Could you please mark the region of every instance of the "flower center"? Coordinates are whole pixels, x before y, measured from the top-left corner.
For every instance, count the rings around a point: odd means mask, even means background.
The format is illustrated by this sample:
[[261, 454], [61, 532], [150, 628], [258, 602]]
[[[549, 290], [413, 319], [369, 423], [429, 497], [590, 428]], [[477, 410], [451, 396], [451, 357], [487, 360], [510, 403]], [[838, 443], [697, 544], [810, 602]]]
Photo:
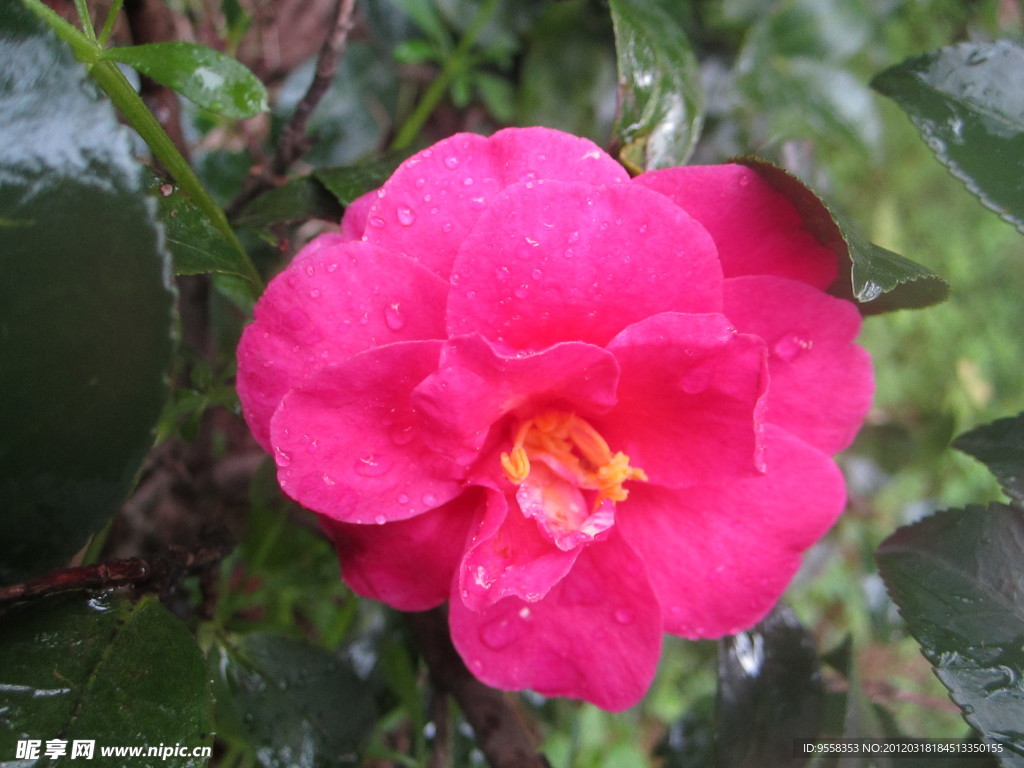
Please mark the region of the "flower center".
[[553, 410], [543, 412], [523, 422], [517, 430], [511, 452], [501, 454], [501, 465], [512, 484], [521, 485], [531, 473], [531, 461], [539, 461], [577, 488], [597, 491], [593, 509], [597, 509], [605, 499], [615, 502], [625, 501], [629, 492], [623, 485], [628, 480], [648, 481], [648, 477], [642, 469], [630, 466], [628, 455], [620, 451], [613, 454], [606, 441], [590, 423], [572, 413]]

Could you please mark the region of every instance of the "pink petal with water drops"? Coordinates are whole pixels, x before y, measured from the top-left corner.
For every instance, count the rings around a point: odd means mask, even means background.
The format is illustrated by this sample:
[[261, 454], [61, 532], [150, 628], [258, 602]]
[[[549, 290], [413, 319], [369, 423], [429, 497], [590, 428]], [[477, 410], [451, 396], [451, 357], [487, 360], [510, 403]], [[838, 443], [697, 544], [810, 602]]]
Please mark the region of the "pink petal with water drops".
[[748, 277], [727, 280], [725, 290], [726, 313], [741, 331], [758, 335], [768, 343], [770, 383], [765, 414], [766, 421], [780, 426], [828, 453], [833, 454], [850, 445], [869, 410], [874, 389], [871, 363], [868, 352], [852, 343], [861, 328], [861, 318], [854, 304], [824, 294], [802, 283], [771, 277]]
[[458, 572], [459, 598], [471, 611], [481, 611], [499, 600], [512, 596], [528, 602], [534, 602], [544, 597], [571, 569], [582, 549], [562, 550], [555, 546], [550, 537], [541, 532], [536, 521], [527, 519], [512, 500], [497, 490], [488, 490], [487, 509], [473, 535]]
[[663, 608], [665, 631], [691, 638], [714, 638], [747, 628], [763, 617], [777, 601], [800, 565], [801, 554], [828, 530], [844, 507], [845, 491], [842, 475], [827, 455], [776, 427], [766, 426], [766, 473], [749, 479], [670, 490], [649, 485], [636, 485], [627, 504], [619, 505], [617, 527], [646, 564], [650, 580]]
[[317, 371], [284, 397], [270, 425], [281, 488], [304, 507], [345, 523], [379, 523], [410, 518], [459, 496], [465, 470], [449, 456], [437, 453], [427, 446], [423, 436], [433, 428], [409, 401], [411, 392], [436, 365], [442, 341], [420, 341], [393, 344], [360, 353], [337, 365]]
[[269, 452], [273, 451], [270, 439], [270, 420], [282, 397], [314, 371], [382, 343], [443, 337], [443, 308], [447, 285], [410, 259], [361, 243], [346, 242], [340, 235], [322, 235], [301, 251], [289, 266], [270, 283], [255, 308], [255, 321], [244, 330], [238, 349], [238, 388], [244, 415], [256, 440]]
[[640, 559], [613, 529], [608, 539], [584, 548], [569, 573], [542, 600], [531, 603], [515, 597], [504, 598], [480, 612], [471, 611], [454, 591], [450, 605], [450, 623], [454, 645], [471, 671], [485, 684], [504, 690], [530, 689], [547, 696], [562, 696], [584, 699], [607, 710], [620, 711], [638, 703], [655, 675], [661, 644], [661, 612]]
[[365, 231], [370, 210], [377, 198], [376, 189], [361, 196], [349, 204], [345, 209], [340, 226], [340, 235], [347, 240], [359, 240]]
[[661, 311], [713, 312], [721, 309], [721, 274], [714, 244], [702, 227], [662, 196], [625, 183], [602, 188], [578, 183], [551, 181], [512, 186], [496, 197], [463, 242], [452, 273], [452, 288], [448, 304], [448, 329], [454, 335], [475, 331], [515, 348], [537, 350], [562, 341], [580, 340], [602, 346], [627, 325]]
[[540, 127], [501, 131], [488, 138], [473, 134], [457, 134], [418, 153], [403, 163], [377, 193], [377, 199], [368, 214], [365, 235], [368, 241], [413, 257], [446, 280], [460, 244], [493, 197], [509, 184], [536, 179], [580, 180], [595, 184], [608, 184], [627, 181], [624, 169], [591, 141], [550, 129]]
[[612, 447], [629, 455], [631, 465], [644, 469], [651, 483], [677, 487], [718, 479], [743, 477], [756, 473], [762, 465], [760, 454], [761, 402], [768, 386], [765, 346], [760, 338], [736, 332], [727, 317], [717, 314], [696, 315], [665, 313], [635, 323], [618, 335], [608, 346], [620, 364], [619, 404], [611, 414], [594, 420], [594, 425]]
[[685, 166], [647, 172], [633, 179], [635, 183], [657, 191], [668, 197], [704, 225], [716, 243], [726, 277], [763, 274], [792, 278], [825, 290], [832, 282], [838, 273], [838, 257], [802, 227], [800, 214], [791, 202], [751, 168], [736, 163], [711, 166]]
[[[469, 531], [483, 504], [482, 493], [474, 488], [451, 501], [416, 517], [383, 525], [342, 523], [322, 515], [321, 524], [337, 550], [344, 580], [357, 594], [381, 601], [399, 610], [420, 611], [436, 607], [448, 599], [457, 567], [462, 557]], [[395, 556], [383, 557], [381, 553], [391, 553]]]
[[578, 342], [558, 344], [535, 354], [523, 355], [500, 350], [481, 336], [475, 334], [450, 340], [443, 348], [438, 366], [417, 388], [413, 398], [417, 407], [445, 429], [430, 436], [438, 450], [445, 450], [467, 463], [479, 452], [492, 426], [505, 415], [528, 407], [539, 408], [551, 403], [567, 403], [584, 413], [607, 411], [615, 402], [615, 391], [618, 379], [618, 366], [613, 356], [602, 348]]

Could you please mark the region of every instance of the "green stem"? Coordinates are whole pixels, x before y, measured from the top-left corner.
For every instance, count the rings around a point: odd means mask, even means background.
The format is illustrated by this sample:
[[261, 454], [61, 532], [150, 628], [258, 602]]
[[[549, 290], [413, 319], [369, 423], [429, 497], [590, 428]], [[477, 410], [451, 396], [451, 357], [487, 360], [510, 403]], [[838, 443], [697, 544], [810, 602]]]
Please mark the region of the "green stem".
[[479, 10], [452, 55], [446, 61], [439, 75], [433, 81], [412, 113], [399, 130], [391, 146], [392, 150], [402, 149], [410, 145], [416, 138], [429, 117], [440, 102], [454, 77], [468, 67], [472, 48], [483, 29], [497, 8], [498, 0], [489, 0], [486, 4]]
[[203, 212], [226, 239], [241, 255], [246, 271], [245, 277], [257, 293], [262, 289], [262, 280], [237, 237], [223, 210], [211, 197], [189, 164], [179, 152], [172, 141], [119, 68], [111, 60], [99, 60], [91, 67], [91, 74], [119, 110], [149, 146], [154, 155], [173, 177], [181, 188]]
[[97, 38], [92, 23], [90, 14], [85, 0], [75, 0], [75, 5], [79, 18], [82, 29], [86, 37], [91, 41], [95, 42]]
[[111, 5], [98, 39], [99, 45], [105, 48], [108, 42], [117, 18], [123, 5], [123, 0], [114, 0]]
[[[153, 154], [174, 178], [178, 184], [240, 255], [245, 272], [244, 277], [250, 285], [254, 298], [263, 289], [262, 280], [220, 206], [213, 200], [189, 164], [177, 149], [163, 128], [124, 75], [114, 62], [102, 58], [103, 50], [98, 41], [88, 37], [38, 0], [21, 0], [24, 4], [54, 29], [56, 33], [70, 45], [77, 59], [85, 65], [94, 79], [149, 147]], [[92, 31], [91, 21], [87, 28]]]

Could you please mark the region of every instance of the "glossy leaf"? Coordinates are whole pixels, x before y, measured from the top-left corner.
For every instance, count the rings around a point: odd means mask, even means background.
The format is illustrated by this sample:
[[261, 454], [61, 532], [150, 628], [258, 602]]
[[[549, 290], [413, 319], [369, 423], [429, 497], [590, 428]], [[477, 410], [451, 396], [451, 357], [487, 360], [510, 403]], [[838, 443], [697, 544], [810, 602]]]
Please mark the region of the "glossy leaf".
[[717, 737], [717, 765], [737, 768], [797, 764], [792, 758], [793, 740], [798, 738], [812, 739], [818, 735], [824, 693], [814, 641], [788, 608], [778, 605], [769, 616], [750, 629], [719, 641], [718, 694], [716, 703]]
[[949, 296], [949, 285], [925, 267], [866, 240], [855, 229], [798, 179], [777, 166], [755, 158], [741, 158], [737, 161], [752, 168], [793, 203], [801, 214], [803, 227], [840, 257], [840, 276], [829, 290], [834, 294], [859, 303], [861, 312], [867, 315], [902, 309], [919, 308], [941, 302]]
[[255, 750], [258, 761], [266, 768], [289, 768], [299, 764], [313, 768], [358, 765], [358, 754], [367, 741], [377, 717], [376, 705], [370, 685], [356, 676], [347, 660], [322, 648], [283, 636], [267, 633], [252, 633], [236, 638], [227, 639], [215, 648], [211, 662], [214, 666], [219, 715], [236, 735], [242, 735]]
[[102, 764], [101, 747], [179, 745], [189, 749], [189, 756], [168, 756], [165, 760], [126, 758], [123, 764], [197, 768], [206, 765], [206, 759], [191, 754], [191, 749], [211, 745], [212, 706], [204, 659], [188, 629], [152, 596], [136, 602], [109, 594], [89, 599], [83, 594], [44, 598], [9, 610], [0, 626], [0, 723], [0, 761], [14, 757], [17, 739], [67, 740], [69, 761], [73, 740], [95, 740], [95, 763]]
[[619, 158], [632, 172], [683, 165], [691, 155], [703, 125], [704, 101], [696, 58], [677, 16], [681, 6], [661, 0], [611, 0], [609, 4], [615, 33], [620, 93], [619, 111], [614, 131], [620, 144]]
[[1007, 494], [1014, 502], [1016, 506], [1024, 506], [1024, 413], [1017, 416], [998, 420], [989, 424], [979, 427], [959, 436], [953, 443], [954, 447], [972, 456], [986, 465], [997, 478]]
[[1021, 765], [1024, 758], [1024, 569], [1024, 511], [996, 504], [986, 508], [976, 506], [937, 513], [915, 524], [900, 529], [882, 544], [876, 555], [883, 578], [904, 619], [966, 720], [990, 742], [1001, 744], [1007, 756], [1000, 758], [1002, 765]]
[[312, 176], [331, 192], [340, 203], [347, 206], [360, 196], [381, 186], [391, 175], [400, 164], [411, 155], [411, 151], [392, 152], [377, 160], [354, 165], [320, 169], [315, 171]]
[[240, 251], [231, 244], [209, 219], [178, 187], [154, 176], [149, 189], [156, 202], [159, 219], [164, 228], [166, 246], [172, 257], [175, 274], [186, 275], [214, 272], [248, 277], [249, 269]]
[[244, 226], [260, 229], [279, 222], [301, 221], [310, 218], [318, 218], [334, 221], [340, 221], [343, 210], [335, 198], [322, 183], [310, 176], [294, 179], [257, 197], [244, 209], [235, 222], [239, 226]]
[[881, 73], [872, 82], [873, 87], [895, 100], [908, 115], [937, 157], [986, 205], [1024, 233], [1024, 60], [1024, 44], [1005, 40], [992, 43], [962, 43], [908, 60]]
[[211, 48], [188, 42], [157, 42], [142, 45], [111, 48], [103, 52], [101, 58], [129, 65], [141, 73], [170, 88], [207, 110], [233, 118], [248, 118], [268, 110], [268, 99], [266, 89], [260, 80], [240, 62]]
[[173, 348], [174, 311], [169, 262], [154, 218], [152, 201], [146, 196], [127, 130], [119, 124], [109, 104], [99, 99], [81, 64], [30, 13], [13, 2], [0, 17], [0, 275], [0, 450], [0, 582], [12, 582], [62, 565], [111, 516], [131, 487], [167, 395], [166, 373]]

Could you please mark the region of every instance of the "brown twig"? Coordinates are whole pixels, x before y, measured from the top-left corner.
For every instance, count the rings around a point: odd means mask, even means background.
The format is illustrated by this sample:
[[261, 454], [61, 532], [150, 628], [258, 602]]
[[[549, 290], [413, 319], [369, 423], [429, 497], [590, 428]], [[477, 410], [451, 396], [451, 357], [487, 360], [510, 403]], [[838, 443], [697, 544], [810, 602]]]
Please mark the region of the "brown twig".
[[250, 202], [261, 194], [277, 185], [294, 163], [306, 153], [312, 144], [312, 140], [306, 133], [308, 121], [331, 84], [347, 43], [348, 35], [354, 24], [353, 19], [355, 0], [338, 0], [331, 31], [325, 40], [319, 54], [313, 80], [281, 133], [273, 156], [261, 173], [249, 177], [243, 189], [227, 208], [228, 217], [234, 217]]
[[408, 614], [407, 618], [436, 686], [454, 696], [475, 734], [477, 742], [492, 768], [552, 768], [546, 758], [540, 754], [522, 721], [501, 692], [485, 686], [470, 673], [452, 645], [446, 616], [442, 608], [425, 612]]
[[195, 553], [172, 550], [162, 557], [149, 559], [137, 558], [108, 560], [97, 564], [70, 568], [54, 571], [27, 582], [0, 588], [0, 603], [24, 600], [70, 591], [115, 588], [125, 586], [140, 586], [151, 583], [161, 586], [175, 576], [205, 568], [221, 560], [224, 556], [224, 552], [213, 550], [205, 550]]

